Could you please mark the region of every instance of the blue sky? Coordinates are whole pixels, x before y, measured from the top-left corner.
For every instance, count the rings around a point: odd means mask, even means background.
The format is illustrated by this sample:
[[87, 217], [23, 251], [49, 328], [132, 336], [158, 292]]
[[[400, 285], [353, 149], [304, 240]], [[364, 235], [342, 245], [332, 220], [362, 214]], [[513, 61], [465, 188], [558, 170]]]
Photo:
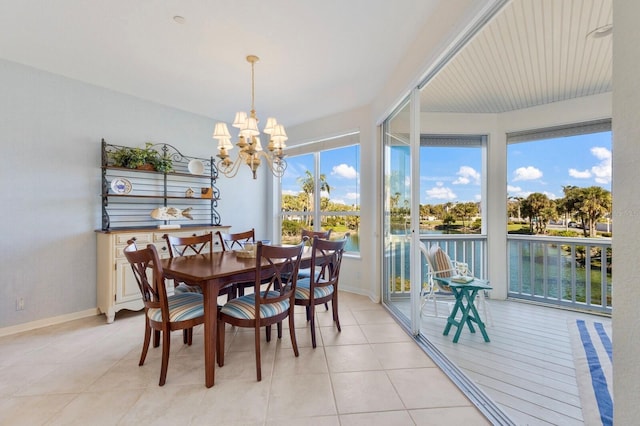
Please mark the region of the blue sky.
[[[507, 147], [508, 196], [525, 197], [534, 192], [541, 192], [553, 199], [563, 197], [562, 186], [572, 185], [581, 187], [600, 186], [611, 191], [611, 132], [591, 134], [512, 144]], [[476, 147], [423, 147], [421, 157], [420, 204], [439, 204], [449, 202], [479, 201], [481, 193], [481, 150]], [[321, 152], [320, 168], [331, 188], [329, 196], [333, 202], [350, 205], [359, 203], [359, 147], [355, 145]], [[296, 195], [302, 190], [296, 178], [305, 175], [306, 170], [313, 171], [313, 154], [288, 157], [288, 168], [282, 179], [282, 193]], [[400, 153], [408, 152], [408, 147], [394, 147], [391, 162], [398, 168]], [[393, 192], [409, 193], [408, 178], [401, 184], [397, 185]]]
[[[611, 191], [611, 132], [600, 133], [513, 144], [508, 146], [507, 174], [508, 178], [508, 196], [526, 197], [533, 192], [542, 192], [552, 199], [563, 197], [562, 186], [573, 185], [581, 187], [600, 186]], [[480, 200], [481, 190], [481, 153], [479, 148], [452, 148], [426, 147], [422, 149], [420, 204], [438, 204], [458, 201], [463, 202]]]
[[[324, 196], [329, 196], [332, 202], [349, 205], [360, 204], [359, 161], [359, 145], [354, 145], [337, 149], [322, 151], [320, 155], [320, 173], [324, 174], [331, 189], [329, 194], [320, 194]], [[301, 186], [297, 179], [301, 176], [305, 176], [307, 169], [313, 173], [314, 161], [313, 153], [287, 158], [288, 167], [282, 179], [282, 194], [296, 195], [301, 192]]]

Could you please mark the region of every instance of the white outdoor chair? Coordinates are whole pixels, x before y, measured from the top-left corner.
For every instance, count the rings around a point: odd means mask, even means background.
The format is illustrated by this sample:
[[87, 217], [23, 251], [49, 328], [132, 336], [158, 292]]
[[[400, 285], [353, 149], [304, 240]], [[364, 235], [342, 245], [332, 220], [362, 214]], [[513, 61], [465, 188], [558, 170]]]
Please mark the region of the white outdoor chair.
[[[427, 279], [428, 285], [422, 292], [422, 297], [421, 314], [426, 303], [433, 302], [435, 315], [438, 318], [438, 302], [446, 301], [448, 308], [447, 316], [449, 315], [454, 303], [453, 300], [453, 294], [450, 288], [439, 281], [434, 279], [436, 277], [450, 277], [456, 275], [471, 275], [467, 264], [462, 262], [452, 261], [446, 252], [437, 245], [432, 245], [428, 250], [424, 243], [420, 242], [420, 250], [426, 259], [428, 267]], [[492, 325], [492, 320], [491, 315], [484, 290], [478, 293], [479, 304], [478, 309], [486, 325]]]

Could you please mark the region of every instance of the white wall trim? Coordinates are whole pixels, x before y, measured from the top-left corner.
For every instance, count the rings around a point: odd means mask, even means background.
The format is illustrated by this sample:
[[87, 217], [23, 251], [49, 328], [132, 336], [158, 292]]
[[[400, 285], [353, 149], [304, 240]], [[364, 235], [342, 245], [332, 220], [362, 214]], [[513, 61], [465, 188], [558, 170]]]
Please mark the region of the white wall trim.
[[0, 328], [0, 337], [2, 337], [33, 330], [70, 321], [94, 316], [100, 314], [100, 312], [97, 308], [93, 308], [82, 311], [33, 321], [12, 326]]

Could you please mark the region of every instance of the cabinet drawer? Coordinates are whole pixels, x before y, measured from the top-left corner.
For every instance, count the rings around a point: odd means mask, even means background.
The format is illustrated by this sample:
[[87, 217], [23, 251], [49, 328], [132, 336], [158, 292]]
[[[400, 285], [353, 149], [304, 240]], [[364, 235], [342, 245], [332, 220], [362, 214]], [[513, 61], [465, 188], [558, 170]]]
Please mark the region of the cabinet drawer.
[[152, 233], [120, 233], [115, 235], [116, 241], [115, 240], [116, 245], [126, 245], [127, 241], [131, 239], [135, 239], [136, 244], [139, 245], [143, 244], [145, 245], [152, 242]]
[[154, 232], [153, 239], [154, 243], [164, 243], [163, 235], [166, 234], [173, 236], [180, 237], [187, 237], [195, 235], [202, 235], [212, 231], [200, 230], [194, 230], [182, 231], [174, 229], [174, 230], [169, 229], [162, 232]]

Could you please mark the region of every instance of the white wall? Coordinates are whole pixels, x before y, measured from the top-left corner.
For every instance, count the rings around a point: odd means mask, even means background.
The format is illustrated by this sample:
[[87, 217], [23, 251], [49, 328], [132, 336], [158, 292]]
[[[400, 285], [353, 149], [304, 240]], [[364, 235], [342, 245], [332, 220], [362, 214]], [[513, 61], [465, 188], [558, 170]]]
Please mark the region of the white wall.
[[369, 108], [365, 107], [345, 112], [301, 125], [292, 127], [287, 130], [289, 137], [288, 145], [292, 147], [312, 141], [356, 131], [360, 131], [360, 191], [361, 217], [359, 234], [360, 240], [360, 256], [345, 256], [341, 270], [340, 287], [344, 290], [368, 296], [373, 300], [379, 301], [380, 286], [379, 281], [379, 265], [376, 259], [378, 255], [377, 244], [379, 244], [376, 228], [378, 221], [378, 213], [376, 209], [365, 207], [374, 205], [376, 201], [376, 192], [377, 174], [380, 169], [376, 162], [378, 148], [376, 143], [375, 130]]
[[637, 424], [640, 413], [638, 398], [640, 394], [640, 365], [638, 358], [640, 343], [640, 319], [638, 312], [640, 264], [638, 260], [640, 227], [640, 200], [637, 183], [640, 166], [640, 83], [637, 72], [640, 61], [640, 27], [637, 22], [640, 11], [640, 2], [634, 1], [614, 0], [613, 67], [613, 195], [613, 220], [617, 231], [613, 238], [613, 252], [615, 263], [613, 294], [613, 378], [614, 400], [614, 424], [619, 425]]
[[[100, 141], [103, 137], [110, 143], [142, 147], [145, 141], [165, 142], [173, 145], [186, 155], [207, 157], [215, 153], [215, 142], [210, 138], [215, 120], [160, 105], [0, 59], [0, 204], [0, 269], [3, 283], [0, 287], [0, 328], [80, 312], [89, 312], [96, 307], [96, 238], [94, 230], [101, 227], [100, 172]], [[266, 203], [265, 179], [252, 180], [247, 170], [231, 181], [223, 177], [217, 181], [222, 197], [219, 209], [223, 225], [231, 225], [235, 230], [254, 226], [260, 237], [267, 229], [263, 207]], [[25, 310], [16, 311], [16, 297], [24, 297]]]

